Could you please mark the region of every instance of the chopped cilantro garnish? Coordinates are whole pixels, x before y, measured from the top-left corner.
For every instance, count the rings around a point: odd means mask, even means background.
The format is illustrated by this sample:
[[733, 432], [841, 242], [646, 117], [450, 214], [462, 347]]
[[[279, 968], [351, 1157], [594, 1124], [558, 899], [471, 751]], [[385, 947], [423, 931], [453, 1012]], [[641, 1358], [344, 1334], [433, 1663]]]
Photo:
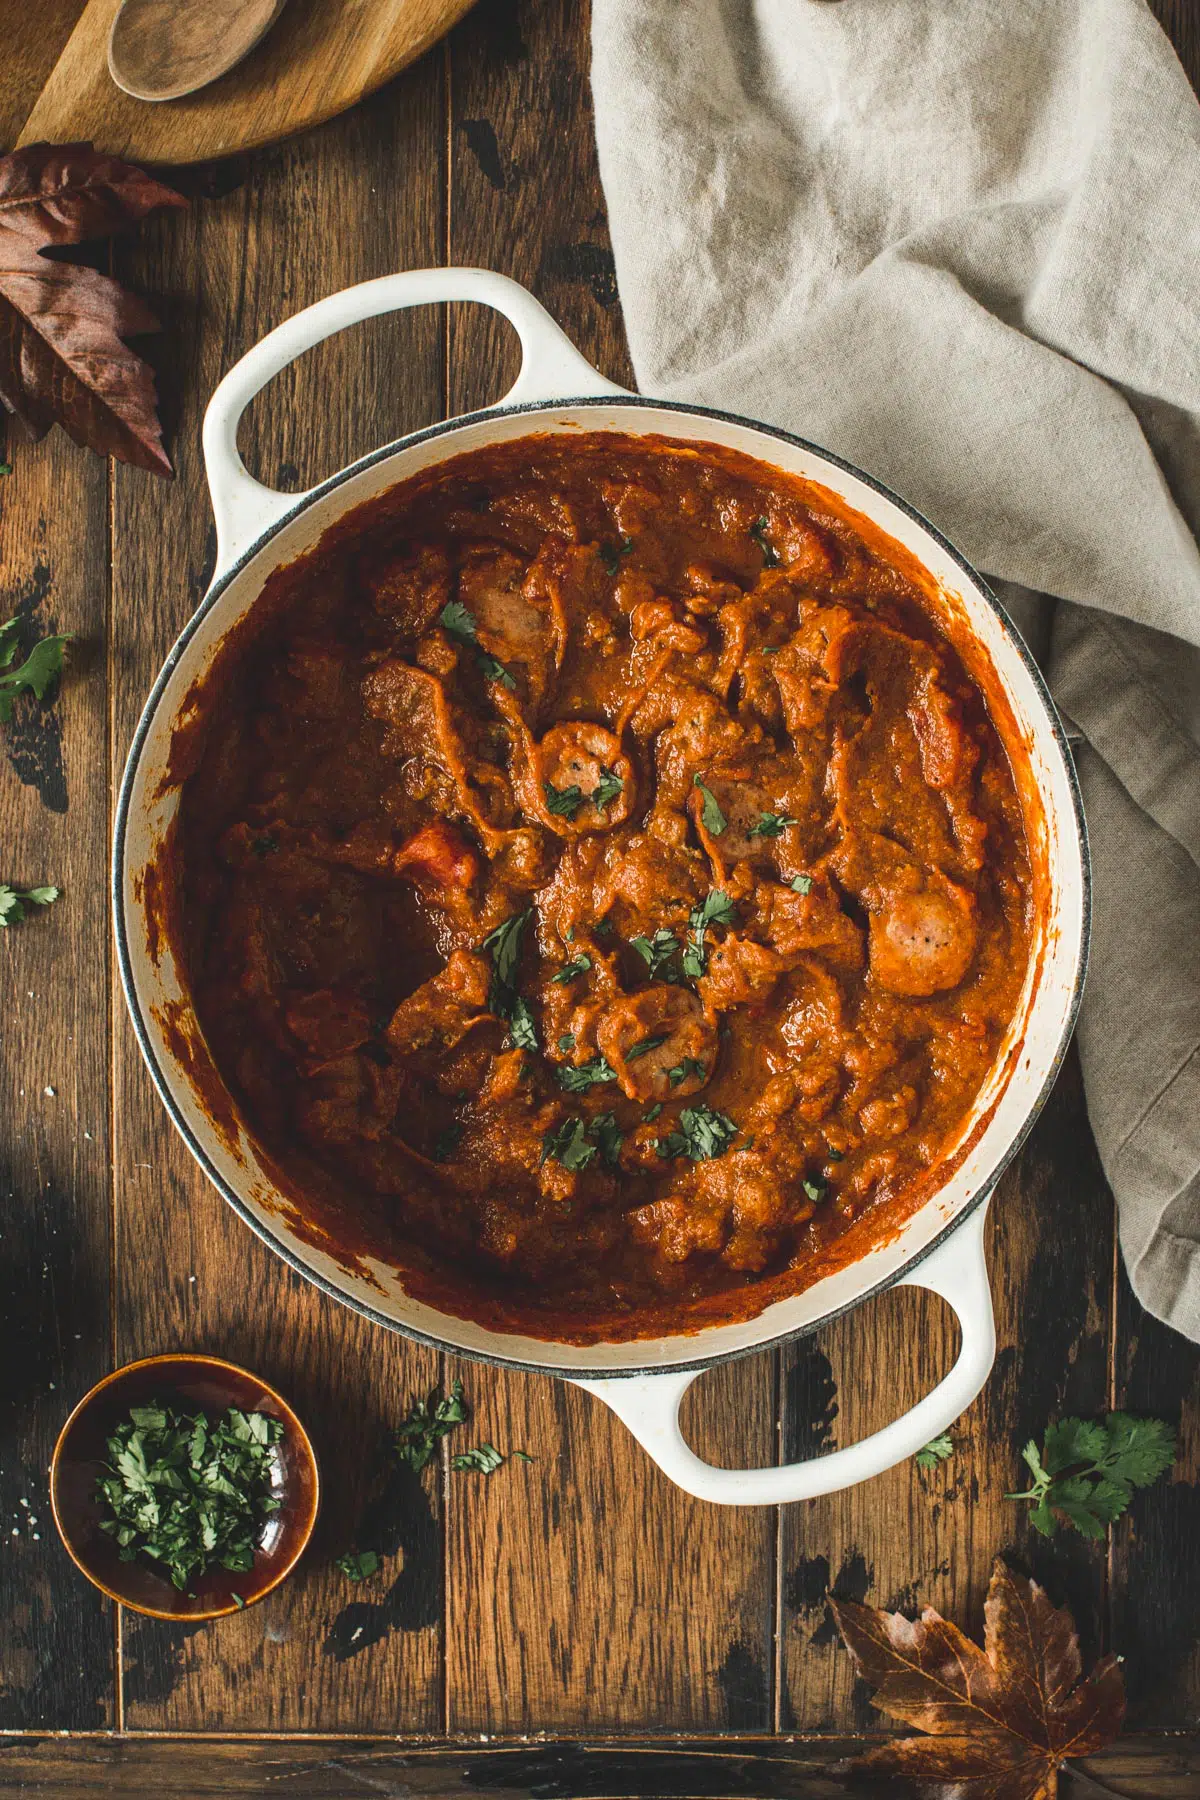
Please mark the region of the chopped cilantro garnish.
[[449, 1159], [460, 1144], [464, 1135], [464, 1125], [454, 1121], [441, 1131], [433, 1144], [432, 1160], [440, 1163]]
[[592, 805], [599, 811], [603, 809], [623, 792], [624, 780], [613, 771], [602, 765], [600, 781], [590, 797]]
[[357, 1582], [374, 1574], [380, 1566], [380, 1558], [377, 1552], [371, 1548], [358, 1552], [348, 1552], [337, 1558], [335, 1566], [353, 1582]]
[[735, 923], [736, 915], [734, 906], [728, 895], [721, 890], [710, 890], [702, 905], [693, 908], [689, 916], [689, 942], [682, 959], [683, 973], [696, 980], [704, 974], [706, 965], [706, 933], [710, 925], [717, 924], [728, 927]]
[[554, 984], [566, 984], [592, 968], [592, 959], [585, 952], [580, 952], [572, 961], [567, 964], [551, 978]]
[[448, 635], [464, 646], [470, 645], [475, 651], [481, 671], [487, 679], [500, 682], [514, 692], [517, 684], [502, 663], [478, 644], [476, 619], [471, 611], [461, 601], [453, 600], [446, 603], [439, 614], [439, 622]]
[[658, 1155], [664, 1159], [685, 1156], [694, 1161], [709, 1160], [724, 1155], [740, 1130], [727, 1115], [701, 1104], [693, 1108], [685, 1108], [680, 1114], [677, 1128], [658, 1143]]
[[247, 1413], [232, 1407], [214, 1418], [203, 1412], [185, 1413], [166, 1403], [130, 1407], [129, 1415], [107, 1440], [108, 1461], [95, 1489], [102, 1514], [99, 1527], [115, 1539], [120, 1560], [128, 1563], [143, 1554], [161, 1565], [178, 1590], [216, 1565], [234, 1573], [249, 1571], [267, 1519], [279, 1509], [280, 1500], [272, 1490], [283, 1424], [260, 1412]]
[[567, 1053], [575, 1047], [576, 1037], [574, 1033], [564, 1033], [557, 1040], [558, 1049], [563, 1053]]
[[668, 1079], [671, 1086], [676, 1087], [691, 1077], [703, 1081], [707, 1075], [706, 1065], [695, 1058], [685, 1056], [680, 1064], [668, 1071]]
[[679, 954], [680, 946], [675, 933], [666, 928], [659, 928], [651, 939], [643, 934], [631, 940], [631, 946], [644, 961], [651, 977], [659, 976], [668, 981], [678, 980], [678, 974], [674, 960]]
[[576, 784], [563, 789], [557, 789], [548, 781], [544, 785], [544, 793], [548, 812], [553, 815], [560, 816], [573, 820], [577, 811], [584, 802], [584, 796], [581, 788]]
[[726, 830], [728, 821], [711, 790], [702, 781], [701, 777], [697, 772], [694, 776], [694, 786], [699, 789], [702, 797], [701, 820], [705, 830], [712, 836], [720, 836]]
[[778, 838], [786, 828], [799, 823], [796, 819], [785, 814], [764, 811], [760, 815], [760, 819], [748, 830], [747, 837]]
[[450, 1469], [460, 1472], [477, 1472], [488, 1476], [502, 1465], [505, 1458], [491, 1443], [485, 1443], [466, 1451], [456, 1454], [450, 1458]]
[[790, 884], [792, 890], [803, 896], [807, 896], [811, 891], [813, 884], [813, 877], [806, 875], [796, 875]]
[[609, 576], [615, 576], [618, 572], [621, 559], [631, 554], [634, 547], [632, 538], [623, 535], [615, 544], [611, 541], [602, 541], [598, 548], [600, 558]]
[[770, 521], [764, 516], [759, 516], [749, 528], [749, 534], [759, 546], [762, 552], [765, 567], [779, 566], [781, 559], [777, 550], [767, 535]]
[[559, 1127], [544, 1134], [540, 1163], [553, 1159], [570, 1171], [582, 1171], [597, 1155], [597, 1145], [588, 1142], [586, 1125], [580, 1117], [573, 1116], [564, 1120]]
[[596, 1085], [615, 1081], [618, 1077], [605, 1058], [599, 1055], [578, 1067], [567, 1065], [558, 1068], [558, 1079], [561, 1087], [568, 1092], [583, 1092]]
[[400, 1459], [417, 1472], [425, 1468], [435, 1455], [437, 1442], [468, 1417], [461, 1380], [455, 1378], [448, 1397], [435, 1388], [428, 1399], [416, 1401], [395, 1435], [395, 1448]]
[[513, 999], [509, 1022], [509, 1037], [514, 1047], [535, 1052], [540, 1048], [536, 1024], [528, 1003], [523, 996], [518, 995]]
[[521, 935], [533, 909], [528, 908], [523, 912], [511, 917], [493, 930], [482, 942], [480, 949], [490, 955], [493, 966], [493, 974], [488, 997], [489, 1010], [501, 1018], [511, 1019], [517, 998], [515, 982], [520, 955]]
[[662, 1046], [667, 1040], [669, 1034], [651, 1035], [633, 1045], [623, 1054], [626, 1064], [635, 1061], [652, 1051]]
[[813, 1203], [818, 1203], [824, 1199], [828, 1190], [828, 1184], [819, 1176], [814, 1179], [804, 1179], [801, 1184], [806, 1195]]
[[595, 1139], [605, 1163], [614, 1167], [619, 1165], [620, 1151], [625, 1137], [618, 1127], [615, 1115], [611, 1111], [595, 1117], [588, 1128], [588, 1135]]
[[936, 1468], [941, 1461], [947, 1460], [954, 1454], [954, 1442], [949, 1433], [943, 1433], [934, 1438], [915, 1454], [914, 1460], [919, 1468], [928, 1471]]
[[831, 1146], [827, 1146], [826, 1154], [828, 1159], [833, 1162], [837, 1162], [844, 1159], [844, 1151]]
[[655, 1102], [643, 1115], [643, 1122], [652, 1122], [660, 1116], [663, 1110], [663, 1106], [661, 1102]]

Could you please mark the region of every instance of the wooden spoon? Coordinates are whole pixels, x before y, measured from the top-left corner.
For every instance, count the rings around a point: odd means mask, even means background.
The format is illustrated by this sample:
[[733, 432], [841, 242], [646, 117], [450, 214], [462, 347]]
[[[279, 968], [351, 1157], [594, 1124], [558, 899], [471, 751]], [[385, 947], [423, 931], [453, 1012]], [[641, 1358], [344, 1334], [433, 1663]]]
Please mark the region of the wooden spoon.
[[131, 96], [148, 101], [164, 101], [180, 97], [208, 85], [240, 62], [270, 29], [287, 0], [125, 0], [112, 26], [108, 47], [108, 66], [115, 84]]

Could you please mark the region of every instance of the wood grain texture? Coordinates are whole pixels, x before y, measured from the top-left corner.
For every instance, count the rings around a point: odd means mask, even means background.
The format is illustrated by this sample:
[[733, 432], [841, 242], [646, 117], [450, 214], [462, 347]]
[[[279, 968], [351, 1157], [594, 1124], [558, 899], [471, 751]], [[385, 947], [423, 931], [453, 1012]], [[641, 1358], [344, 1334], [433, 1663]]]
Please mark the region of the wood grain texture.
[[0, 150], [12, 147], [78, 21], [86, 0], [48, 0], [33, 9], [20, 0], [0, 0], [0, 42], [3, 46], [3, 64], [0, 73]]
[[[629, 1729], [761, 1728], [771, 1721], [774, 1516], [705, 1507], [672, 1488], [600, 1402], [543, 1378], [476, 1370], [471, 1384], [492, 1441], [526, 1447], [539, 1461], [484, 1483], [451, 1479], [447, 1517], [447, 1685], [450, 1729], [565, 1731], [622, 1722]], [[592, 135], [586, 11], [565, 0], [546, 5], [484, 0], [451, 38], [451, 261], [495, 267], [530, 286], [589, 359], [617, 380], [631, 380], [620, 324]], [[701, 1453], [717, 1461], [771, 1462], [775, 1453], [773, 1360], [769, 1355], [704, 1378], [689, 1411]], [[512, 333], [483, 310], [458, 308], [450, 316], [450, 411], [462, 411], [494, 400], [516, 374]]]
[[[325, 1481], [326, 1506], [311, 1550], [295, 1576], [260, 1606], [196, 1632], [129, 1617], [125, 1635], [126, 1720], [131, 1726], [255, 1730], [329, 1728], [418, 1734], [438, 1729], [442, 1716], [440, 1546], [436, 1476], [393, 1480], [382, 1501], [386, 1570], [368, 1585], [352, 1588], [329, 1559], [349, 1547], [378, 1452], [413, 1397], [437, 1380], [437, 1358], [326, 1299], [292, 1273], [248, 1232], [193, 1166], [150, 1083], [119, 1000], [116, 1019], [114, 1151], [118, 1176], [118, 1353], [122, 1359], [175, 1346], [213, 1350], [260, 1371], [290, 1398], [313, 1434]], [[117, 680], [114, 687], [114, 774], [120, 765], [145, 693], [176, 634], [201, 596], [212, 564], [212, 530], [198, 447], [203, 402], [230, 363], [286, 315], [338, 287], [406, 265], [441, 260], [442, 71], [427, 63], [391, 94], [311, 138], [302, 151], [285, 147], [259, 160], [252, 179], [143, 235], [122, 273], [143, 290], [178, 298], [167, 303], [179, 480], [173, 486], [117, 470], [112, 517]], [[243, 437], [251, 464], [268, 482], [305, 483], [386, 437], [440, 415], [443, 398], [441, 320], [425, 313], [334, 338], [259, 397]]]
[[[209, 1739], [173, 1741], [145, 1739], [69, 1741], [32, 1737], [0, 1741], [0, 1795], [36, 1796], [36, 1800], [81, 1800], [103, 1789], [136, 1800], [255, 1800], [281, 1793], [293, 1800], [358, 1800], [369, 1793], [448, 1800], [477, 1800], [481, 1793], [525, 1800], [716, 1800], [879, 1800], [881, 1786], [841, 1777], [835, 1766], [865, 1748], [863, 1738], [678, 1740], [668, 1746], [644, 1740], [617, 1744], [605, 1741], [402, 1749], [393, 1743], [288, 1741], [223, 1743]], [[1181, 1737], [1164, 1740], [1128, 1740], [1063, 1772], [1059, 1800], [1200, 1800], [1200, 1739]]]
[[[243, 152], [297, 133], [343, 112], [415, 61], [462, 16], [473, 0], [290, 0], [276, 27], [239, 66], [197, 94], [158, 104], [135, 99], [116, 88], [107, 69], [107, 43], [121, 0], [89, 0], [20, 131], [17, 142], [92, 140], [98, 148], [140, 163], [186, 165]], [[3, 0], [4, 7], [15, 11], [21, 0]]]
[[[1060, 1533], [1050, 1544], [1031, 1533], [1020, 1509], [1002, 1495], [1020, 1484], [1019, 1446], [1061, 1412], [1102, 1413], [1107, 1397], [1108, 1308], [1112, 1263], [1111, 1208], [1087, 1127], [1077, 1063], [1071, 1058], [1021, 1159], [1003, 1180], [991, 1205], [988, 1253], [998, 1333], [997, 1365], [981, 1396], [954, 1426], [954, 1457], [931, 1473], [905, 1463], [869, 1483], [784, 1512], [782, 1530], [783, 1727], [807, 1730], [865, 1729], [875, 1720], [826, 1608], [825, 1592], [905, 1611], [929, 1603], [969, 1631], [978, 1632], [991, 1564], [999, 1551], [1026, 1567], [1075, 1612], [1086, 1656], [1095, 1657], [1104, 1633], [1104, 1553], [1072, 1533]], [[895, 1289], [784, 1354], [784, 1447], [789, 1454], [818, 1453], [855, 1441], [886, 1423], [930, 1388], [952, 1362], [958, 1334], [948, 1309], [932, 1296]]]
[[109, 1365], [110, 1211], [107, 1037], [109, 929], [105, 906], [108, 796], [104, 662], [108, 626], [107, 469], [62, 438], [34, 446], [14, 431], [7, 454], [14, 472], [0, 479], [0, 620], [22, 619], [22, 650], [50, 632], [75, 632], [64, 682], [43, 704], [22, 698], [8, 727], [0, 726], [0, 881], [61, 886], [61, 900], [0, 933], [0, 1431], [0, 1581], [0, 1724], [81, 1728], [113, 1723], [112, 1609], [78, 1579], [59, 1543], [49, 1511], [47, 1469], [64, 1414]]

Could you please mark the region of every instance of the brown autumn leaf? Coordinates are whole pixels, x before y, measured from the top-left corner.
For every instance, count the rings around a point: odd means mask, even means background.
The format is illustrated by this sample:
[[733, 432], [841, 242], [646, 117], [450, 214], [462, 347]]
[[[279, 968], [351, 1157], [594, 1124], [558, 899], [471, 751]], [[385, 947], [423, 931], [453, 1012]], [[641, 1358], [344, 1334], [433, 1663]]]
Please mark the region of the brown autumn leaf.
[[184, 198], [132, 165], [95, 151], [89, 143], [58, 146], [37, 144], [0, 156], [0, 401], [38, 439], [57, 421], [80, 445], [167, 476], [173, 471], [163, 448], [152, 371], [121, 339], [159, 329], [155, 316], [141, 299], [90, 267], [43, 255], [44, 250], [104, 238], [133, 226], [158, 206], [186, 206]]
[[1125, 1711], [1124, 1683], [1116, 1657], [1105, 1657], [1084, 1681], [1075, 1623], [1067, 1609], [1055, 1609], [1038, 1583], [1017, 1576], [997, 1558], [985, 1606], [985, 1649], [928, 1607], [918, 1620], [830, 1598], [837, 1624], [862, 1676], [875, 1688], [874, 1705], [929, 1736], [898, 1739], [848, 1764], [848, 1772], [905, 1778], [930, 1800], [1054, 1800], [1062, 1762], [1097, 1751], [1119, 1734]]

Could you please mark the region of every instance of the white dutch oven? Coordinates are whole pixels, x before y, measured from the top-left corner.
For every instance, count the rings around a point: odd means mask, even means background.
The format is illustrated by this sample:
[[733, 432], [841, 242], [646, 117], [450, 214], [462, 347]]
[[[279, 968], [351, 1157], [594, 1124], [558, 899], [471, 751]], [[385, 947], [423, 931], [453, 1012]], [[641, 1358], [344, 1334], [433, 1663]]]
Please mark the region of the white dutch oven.
[[[115, 920], [122, 980], [139, 1041], [162, 1099], [202, 1169], [249, 1226], [299, 1273], [377, 1322], [428, 1343], [475, 1357], [571, 1379], [608, 1403], [673, 1482], [703, 1499], [730, 1504], [773, 1504], [817, 1496], [861, 1481], [910, 1456], [953, 1421], [980, 1390], [994, 1359], [994, 1326], [983, 1248], [986, 1202], [1049, 1092], [1072, 1029], [1086, 960], [1089, 883], [1084, 825], [1067, 743], [1039, 673], [995, 599], [962, 557], [916, 513], [878, 483], [801, 439], [725, 414], [633, 396], [598, 375], [524, 288], [485, 270], [449, 269], [399, 273], [336, 294], [287, 321], [247, 354], [224, 379], [209, 405], [202, 438], [219, 542], [216, 572], [204, 601], [170, 653], [140, 720], [121, 787], [114, 845]], [[534, 433], [577, 432], [580, 426], [731, 448], [828, 487], [911, 551], [961, 609], [992, 664], [1028, 750], [1044, 811], [1050, 888], [1039, 948], [1011, 1038], [1007, 1072], [993, 1075], [973, 1115], [986, 1122], [951, 1175], [891, 1240], [798, 1295], [774, 1303], [753, 1319], [663, 1338], [583, 1347], [493, 1331], [411, 1299], [394, 1269], [377, 1265], [373, 1284], [298, 1235], [248, 1136], [218, 1129], [176, 1052], [168, 1023], [188, 1007], [185, 976], [148, 919], [146, 879], [180, 800], [168, 776], [172, 738], [225, 634], [251, 609], [272, 571], [312, 548], [336, 520], [393, 485], [448, 458]], [[274, 492], [248, 476], [235, 445], [240, 416], [254, 395], [298, 355], [349, 324], [399, 308], [450, 301], [487, 303], [509, 318], [522, 340], [523, 364], [517, 383], [498, 405], [411, 435], [359, 461], [301, 497]], [[678, 1430], [679, 1403], [701, 1369], [808, 1332], [891, 1284], [923, 1286], [945, 1297], [959, 1317], [962, 1339], [958, 1361], [936, 1388], [900, 1419], [858, 1444], [807, 1462], [742, 1471], [712, 1467], [694, 1456]]]

